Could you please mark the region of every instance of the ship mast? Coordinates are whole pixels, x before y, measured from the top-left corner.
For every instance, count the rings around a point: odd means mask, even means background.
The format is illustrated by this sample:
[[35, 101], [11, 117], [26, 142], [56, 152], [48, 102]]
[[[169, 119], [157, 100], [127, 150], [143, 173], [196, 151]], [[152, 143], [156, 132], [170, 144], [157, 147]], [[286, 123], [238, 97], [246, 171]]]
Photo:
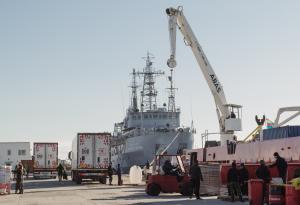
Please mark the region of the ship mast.
[[170, 87], [166, 89], [170, 90], [169, 91], [168, 104], [168, 111], [170, 112], [174, 112], [176, 111], [175, 100], [175, 90], [176, 90], [178, 89], [174, 87], [173, 80], [173, 69], [169, 70], [171, 71], [171, 75], [169, 76], [168, 77], [168, 78], [170, 82]]
[[157, 106], [156, 102], [157, 92], [155, 88], [155, 77], [165, 74], [161, 71], [157, 71], [152, 67], [153, 63], [151, 60], [155, 57], [150, 57], [150, 53], [148, 52], [147, 57], [143, 58], [146, 59], [146, 65], [142, 72], [137, 72], [138, 75], [142, 75], [144, 77], [143, 84], [143, 89], [141, 92], [141, 111], [156, 110]]
[[135, 69], [133, 69], [132, 76], [132, 83], [130, 87], [132, 89], [131, 104], [131, 110], [135, 112], [138, 112], [138, 107], [137, 100], [138, 102], [137, 95], [137, 90], [138, 86], [136, 81], [136, 77], [137, 73], [136, 73]]

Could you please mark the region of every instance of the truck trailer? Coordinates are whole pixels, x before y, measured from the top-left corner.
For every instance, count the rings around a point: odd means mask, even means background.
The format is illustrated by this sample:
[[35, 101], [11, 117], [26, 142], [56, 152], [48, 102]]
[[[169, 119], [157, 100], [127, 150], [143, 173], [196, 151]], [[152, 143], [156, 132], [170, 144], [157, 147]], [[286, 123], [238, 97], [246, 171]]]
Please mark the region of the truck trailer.
[[103, 184], [105, 184], [108, 173], [108, 168], [110, 160], [110, 141], [111, 133], [78, 133], [74, 139], [72, 143], [72, 150], [69, 157], [72, 162], [72, 169], [71, 173], [73, 181], [81, 185], [83, 179], [90, 179], [94, 181], [98, 181]]
[[34, 162], [33, 167], [33, 175], [34, 179], [41, 178], [56, 178], [57, 174], [58, 158], [58, 143], [48, 142], [45, 143], [43, 142], [39, 143], [34, 143], [33, 146], [33, 158]]

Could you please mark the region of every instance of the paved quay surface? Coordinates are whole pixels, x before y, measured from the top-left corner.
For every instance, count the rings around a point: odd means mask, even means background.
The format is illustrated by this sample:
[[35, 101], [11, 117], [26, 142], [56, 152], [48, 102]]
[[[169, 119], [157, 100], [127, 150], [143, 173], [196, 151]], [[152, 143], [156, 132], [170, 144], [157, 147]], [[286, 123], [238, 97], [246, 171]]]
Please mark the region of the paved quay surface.
[[[98, 182], [85, 182], [79, 186], [71, 181], [58, 182], [57, 180], [26, 180], [24, 186], [25, 190], [23, 195], [18, 194], [14, 194], [14, 190], [11, 190], [13, 194], [0, 196], [0, 204], [7, 205], [58, 205], [62, 204], [71, 205], [111, 205], [115, 204], [120, 205], [130, 204], [133, 205], [144, 204], [148, 205], [152, 204], [165, 205], [192, 205], [196, 204], [211, 205], [228, 205], [233, 203], [217, 200], [216, 197], [204, 197], [201, 201], [184, 197], [179, 194], [162, 194], [157, 197], [152, 197], [147, 195], [144, 190], [145, 185], [140, 185], [136, 186], [130, 185], [117, 186], [115, 185], [111, 186], [97, 183]], [[235, 202], [234, 205], [241, 205], [248, 204], [248, 202], [240, 203], [242, 202]], [[116, 184], [115, 180], [113, 184]]]

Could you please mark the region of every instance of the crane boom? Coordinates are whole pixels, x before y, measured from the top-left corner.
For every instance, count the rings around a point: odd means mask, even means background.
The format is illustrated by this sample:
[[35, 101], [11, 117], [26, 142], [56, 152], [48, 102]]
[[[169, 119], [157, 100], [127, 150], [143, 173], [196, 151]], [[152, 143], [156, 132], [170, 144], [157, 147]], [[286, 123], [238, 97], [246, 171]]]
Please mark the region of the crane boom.
[[177, 9], [171, 7], [165, 10], [169, 18], [170, 51], [171, 53], [169, 60], [168, 58], [167, 65], [171, 68], [176, 67], [176, 28], [178, 27], [184, 37], [184, 41], [187, 46], [190, 46], [195, 57], [213, 96], [216, 106], [216, 110], [219, 122], [220, 131], [221, 137], [221, 145], [233, 140], [234, 136], [234, 131], [241, 131], [241, 120], [234, 114], [232, 114], [236, 108], [237, 112], [242, 106], [231, 104], [227, 104], [225, 94], [222, 86], [217, 76], [209, 62], [203, 50], [200, 45], [182, 11], [182, 7], [178, 7]]

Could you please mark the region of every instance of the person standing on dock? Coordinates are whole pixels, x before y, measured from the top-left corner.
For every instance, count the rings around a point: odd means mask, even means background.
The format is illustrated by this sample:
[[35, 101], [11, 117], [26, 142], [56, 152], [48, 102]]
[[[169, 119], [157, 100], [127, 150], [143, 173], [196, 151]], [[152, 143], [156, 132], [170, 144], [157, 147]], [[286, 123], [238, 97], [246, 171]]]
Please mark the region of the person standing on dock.
[[270, 181], [271, 181], [270, 172], [268, 168], [265, 164], [264, 160], [260, 160], [260, 165], [256, 171], [256, 175], [257, 177], [258, 178], [263, 180], [263, 195], [261, 204], [263, 205], [266, 198], [266, 201], [268, 201], [267, 190], [267, 186]]
[[232, 162], [232, 166], [229, 170], [227, 174], [227, 180], [229, 184], [229, 186], [231, 201], [234, 202], [235, 200], [235, 194], [237, 194], [238, 195], [241, 202], [243, 202], [243, 199], [240, 187], [239, 180], [239, 171], [237, 170], [236, 163], [234, 162]]
[[112, 163], [110, 161], [108, 168], [108, 173], [109, 181], [109, 185], [112, 185], [113, 175]]
[[23, 178], [24, 172], [23, 165], [20, 163], [19, 163], [16, 170], [16, 182], [15, 193], [17, 194], [19, 190], [19, 194], [23, 194]]
[[63, 181], [62, 180], [64, 168], [61, 163], [60, 163], [57, 168], [59, 182]]
[[280, 177], [282, 178], [284, 184], [286, 184], [286, 179], [287, 167], [287, 163], [284, 158], [281, 157], [278, 153], [279, 152], [276, 152], [272, 155], [275, 157], [276, 161], [268, 167], [272, 167], [276, 166], [278, 170], [279, 176]]
[[196, 198], [196, 199], [200, 200], [201, 199], [200, 196], [200, 180], [203, 181], [203, 178], [201, 170], [198, 164], [198, 161], [195, 161], [190, 170], [191, 181], [192, 183], [193, 190], [192, 194], [190, 198], [192, 198], [193, 194], [195, 194]]
[[117, 166], [117, 171], [118, 181], [118, 185], [121, 186], [122, 184], [121, 172], [121, 168], [119, 163]]
[[241, 163], [241, 169], [239, 171], [239, 181], [241, 189], [242, 194], [244, 195], [248, 195], [248, 187], [249, 173], [244, 163]]

